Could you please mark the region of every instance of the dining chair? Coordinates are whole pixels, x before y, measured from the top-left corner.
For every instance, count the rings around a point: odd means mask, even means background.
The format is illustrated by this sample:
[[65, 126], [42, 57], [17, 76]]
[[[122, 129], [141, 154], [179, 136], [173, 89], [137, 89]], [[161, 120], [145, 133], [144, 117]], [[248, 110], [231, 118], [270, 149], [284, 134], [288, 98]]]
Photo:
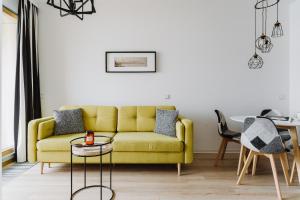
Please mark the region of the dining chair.
[[[260, 116], [263, 117], [269, 118], [272, 117], [278, 117], [283, 116], [281, 112], [275, 109], [265, 109], [261, 111]], [[289, 140], [290, 142], [291, 138], [289, 131], [287, 129], [277, 128], [278, 132], [286, 148], [287, 150], [288, 148], [286, 147], [287, 145]], [[256, 173], [256, 168], [258, 161], [258, 156], [254, 156], [253, 160], [252, 169], [252, 175], [254, 176]], [[285, 158], [285, 159], [288, 164], [288, 159], [287, 154]], [[288, 169], [290, 169], [289, 164], [288, 165]]]
[[237, 184], [240, 185], [242, 180], [244, 177], [247, 169], [255, 156], [264, 156], [269, 158], [271, 166], [275, 184], [278, 199], [282, 199], [275, 162], [274, 156], [279, 154], [280, 161], [283, 169], [285, 180], [287, 185], [290, 185], [289, 179], [288, 168], [287, 163], [285, 158], [286, 154], [286, 149], [280, 136], [273, 121], [267, 118], [263, 117], [259, 117], [255, 118], [246, 118], [244, 124], [244, 128], [241, 137], [241, 144], [245, 147], [250, 150], [245, 164], [238, 179]]
[[225, 151], [226, 153], [227, 144], [230, 142], [232, 142], [240, 144], [240, 139], [241, 133], [230, 130], [227, 125], [225, 117], [221, 111], [217, 110], [215, 110], [218, 120], [218, 132], [219, 134], [222, 138], [221, 144], [220, 144], [217, 156], [215, 160], [215, 162], [214, 166], [218, 166], [218, 164], [219, 160], [224, 159]]

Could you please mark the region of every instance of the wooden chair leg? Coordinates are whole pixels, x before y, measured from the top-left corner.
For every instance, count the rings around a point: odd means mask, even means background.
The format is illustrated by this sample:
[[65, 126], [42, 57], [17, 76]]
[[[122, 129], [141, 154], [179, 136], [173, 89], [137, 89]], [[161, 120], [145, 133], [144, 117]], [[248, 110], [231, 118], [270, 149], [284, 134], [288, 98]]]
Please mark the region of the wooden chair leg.
[[288, 187], [290, 184], [290, 180], [288, 170], [289, 170], [288, 163], [286, 159], [287, 158], [287, 154], [286, 153], [282, 153], [281, 155], [280, 153], [280, 160], [284, 174], [285, 180]]
[[177, 163], [177, 166], [178, 176], [181, 176], [181, 163]]
[[248, 156], [245, 164], [238, 179], [237, 184], [238, 185], [240, 185], [241, 182], [244, 177], [244, 175], [245, 175], [248, 168], [251, 163], [252, 160], [255, 153], [251, 150]]
[[227, 148], [228, 140], [225, 140], [225, 142], [222, 153], [221, 160], [223, 160], [225, 155], [226, 150]]
[[40, 162], [40, 165], [41, 169], [40, 173], [43, 174], [44, 162]]
[[285, 162], [287, 163], [287, 167], [289, 171], [290, 169], [288, 158], [288, 154], [286, 152], [284, 155]]
[[257, 163], [258, 159], [258, 155], [254, 155], [252, 166], [252, 176], [255, 176], [256, 172]]
[[226, 139], [224, 138], [222, 138], [222, 142], [221, 142], [217, 156], [215, 162], [214, 166], [217, 167], [218, 165], [218, 161], [220, 160], [222, 152], [223, 152], [224, 146], [226, 142]]
[[50, 169], [51, 167], [51, 165], [49, 161], [48, 166]]
[[278, 176], [276, 167], [274, 157], [274, 155], [270, 154], [272, 155], [267, 155], [265, 156], [269, 157], [270, 161], [273, 174], [275, 185], [277, 193], [277, 196], [279, 200], [283, 200], [282, 199], [279, 183], [278, 180]]
[[239, 158], [238, 167], [237, 172], [237, 176], [239, 176], [242, 168], [242, 164], [244, 163], [244, 158], [246, 153], [246, 149], [242, 144], [241, 146]]
[[294, 182], [293, 181], [295, 171], [296, 167], [296, 162], [294, 159], [291, 171], [290, 179], [290, 183]]
[[[245, 156], [243, 158], [244, 165], [245, 165], [247, 158], [248, 154], [249, 156], [249, 152], [246, 148]], [[246, 174], [250, 173], [249, 172], [249, 168], [246, 169]]]

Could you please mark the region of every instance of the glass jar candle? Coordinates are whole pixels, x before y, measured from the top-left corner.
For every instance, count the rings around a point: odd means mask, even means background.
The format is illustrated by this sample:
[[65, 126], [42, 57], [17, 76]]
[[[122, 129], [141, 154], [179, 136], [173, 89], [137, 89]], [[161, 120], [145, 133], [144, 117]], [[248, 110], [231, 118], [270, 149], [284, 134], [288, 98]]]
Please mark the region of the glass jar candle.
[[92, 131], [88, 131], [87, 130], [86, 135], [85, 141], [86, 145], [93, 145], [94, 143], [94, 132]]

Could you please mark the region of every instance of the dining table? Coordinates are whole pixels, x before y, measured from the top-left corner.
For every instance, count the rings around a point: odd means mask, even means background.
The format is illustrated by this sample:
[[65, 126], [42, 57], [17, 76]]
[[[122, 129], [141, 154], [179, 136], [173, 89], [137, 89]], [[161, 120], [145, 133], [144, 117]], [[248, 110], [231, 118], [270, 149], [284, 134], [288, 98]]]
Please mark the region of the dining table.
[[[298, 136], [297, 131], [297, 126], [300, 126], [300, 120], [298, 119], [291, 118], [288, 120], [272, 120], [277, 128], [285, 129], [289, 130], [289, 133], [291, 137], [291, 141], [293, 146], [293, 150], [292, 150], [294, 155], [294, 159], [296, 163], [296, 168], [298, 176], [298, 180], [300, 184], [300, 152]], [[257, 116], [243, 116], [239, 115], [241, 116], [231, 116], [230, 118], [233, 122], [237, 122], [241, 124], [243, 124], [246, 118], [253, 117], [255, 118]]]

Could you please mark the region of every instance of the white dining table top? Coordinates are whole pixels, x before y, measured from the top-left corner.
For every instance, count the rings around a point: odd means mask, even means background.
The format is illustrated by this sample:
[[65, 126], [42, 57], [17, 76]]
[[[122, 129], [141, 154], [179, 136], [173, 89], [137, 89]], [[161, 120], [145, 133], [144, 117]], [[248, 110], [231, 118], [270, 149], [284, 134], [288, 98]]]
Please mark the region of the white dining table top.
[[[273, 120], [273, 121], [276, 124], [274, 125], [281, 126], [300, 126], [300, 120], [295, 120], [295, 119], [291, 121], [290, 121]], [[232, 116], [229, 118], [233, 121], [241, 123], [244, 123], [244, 120], [249, 117], [254, 117], [254, 118], [257, 116], [251, 116], [242, 115], [238, 116]]]

